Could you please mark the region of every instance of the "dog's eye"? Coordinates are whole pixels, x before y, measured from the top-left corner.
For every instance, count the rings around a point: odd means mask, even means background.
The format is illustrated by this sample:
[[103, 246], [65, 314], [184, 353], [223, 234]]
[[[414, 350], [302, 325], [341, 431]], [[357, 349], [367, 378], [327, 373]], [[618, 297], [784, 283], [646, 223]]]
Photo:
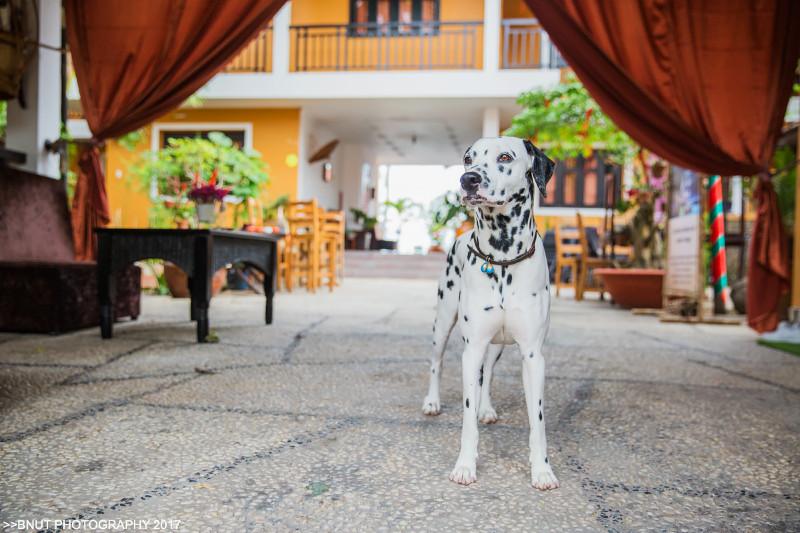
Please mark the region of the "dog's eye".
[[512, 161], [512, 157], [507, 153], [503, 153], [498, 156], [497, 161], [500, 163], [505, 163], [510, 162]]
[[472, 160], [471, 156], [467, 155], [466, 155], [464, 159], [464, 164], [465, 166], [469, 166], [472, 165]]

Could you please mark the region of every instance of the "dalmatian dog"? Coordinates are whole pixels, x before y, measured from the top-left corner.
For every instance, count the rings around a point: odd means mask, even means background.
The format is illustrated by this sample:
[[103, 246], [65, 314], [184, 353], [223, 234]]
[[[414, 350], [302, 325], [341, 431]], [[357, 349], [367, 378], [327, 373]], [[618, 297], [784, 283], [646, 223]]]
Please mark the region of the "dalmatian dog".
[[558, 489], [559, 483], [552, 470], [547, 453], [543, 400], [545, 364], [542, 348], [549, 325], [550, 298], [549, 273], [542, 240], [538, 235], [533, 215], [534, 186], [545, 196], [547, 183], [553, 173], [554, 163], [529, 141], [510, 137], [479, 139], [464, 154], [465, 173], [460, 178], [462, 202], [474, 210], [475, 228], [457, 239], [447, 255], [447, 264], [439, 282], [437, 311], [434, 327], [429, 389], [423, 403], [423, 413], [436, 416], [441, 410], [439, 389], [446, 343], [454, 326], [458, 323], [465, 345], [462, 357], [463, 421], [459, 456], [449, 479], [466, 486], [476, 481], [476, 463], [478, 456], [478, 420], [492, 424], [499, 419], [490, 398], [493, 365], [500, 358], [504, 345], [518, 343], [522, 357], [523, 382], [530, 427], [529, 442], [532, 485], [539, 490]]

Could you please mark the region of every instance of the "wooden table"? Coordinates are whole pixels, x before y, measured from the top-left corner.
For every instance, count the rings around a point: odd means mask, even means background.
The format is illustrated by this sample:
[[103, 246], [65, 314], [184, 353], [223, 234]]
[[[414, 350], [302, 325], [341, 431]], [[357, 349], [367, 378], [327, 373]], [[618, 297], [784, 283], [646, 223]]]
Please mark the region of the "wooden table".
[[256, 268], [264, 274], [264, 292], [266, 297], [265, 324], [272, 324], [273, 306], [277, 266], [277, 244], [282, 236], [240, 231], [209, 229], [184, 230], [178, 229], [127, 229], [95, 228], [98, 239], [98, 293], [100, 313], [101, 336], [105, 339], [111, 338], [113, 333], [113, 301], [114, 275], [124, 266], [138, 260], [153, 258], [168, 260], [183, 270], [188, 275], [191, 298], [191, 319], [197, 323], [197, 342], [206, 343], [209, 331], [208, 310], [211, 297], [211, 278], [217, 270], [229, 264], [243, 262]]

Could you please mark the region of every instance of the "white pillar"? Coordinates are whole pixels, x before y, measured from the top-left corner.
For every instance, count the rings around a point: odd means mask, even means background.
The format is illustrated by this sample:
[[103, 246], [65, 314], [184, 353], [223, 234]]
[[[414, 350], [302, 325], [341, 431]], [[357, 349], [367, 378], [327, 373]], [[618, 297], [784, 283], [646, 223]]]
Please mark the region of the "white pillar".
[[291, 6], [291, 2], [286, 2], [280, 10], [276, 14], [273, 19], [272, 25], [273, 29], [272, 34], [272, 73], [275, 75], [284, 75], [289, 73], [290, 45]]
[[552, 44], [550, 40], [549, 35], [542, 28], [541, 33], [540, 62], [541, 68], [556, 68], [555, 66], [550, 64]]
[[500, 28], [502, 16], [502, 0], [484, 0], [484, 19], [483, 42], [483, 70], [489, 72], [495, 72], [499, 70], [500, 62]]
[[[6, 148], [26, 153], [27, 161], [21, 168], [56, 179], [60, 177], [59, 164], [59, 156], [45, 150], [45, 141], [56, 141], [60, 135], [61, 107], [61, 56], [59, 51], [38, 47], [23, 77], [23, 89], [27, 109], [22, 108], [17, 99], [9, 101], [7, 111], [7, 123]], [[50, 0], [36, 0], [38, 7], [39, 42], [57, 48], [61, 48], [61, 2]], [[34, 10], [26, 9], [29, 15], [28, 26], [31, 40], [35, 40], [37, 23], [34, 17]]]
[[484, 108], [483, 116], [482, 137], [487, 138], [492, 138], [500, 136], [500, 114], [499, 107], [496, 106]]

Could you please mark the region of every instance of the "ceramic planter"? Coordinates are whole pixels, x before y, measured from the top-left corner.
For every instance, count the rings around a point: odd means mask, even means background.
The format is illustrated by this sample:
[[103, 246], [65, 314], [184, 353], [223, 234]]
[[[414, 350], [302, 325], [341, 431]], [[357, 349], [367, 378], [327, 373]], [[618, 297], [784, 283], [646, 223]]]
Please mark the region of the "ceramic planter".
[[[188, 284], [188, 276], [177, 266], [165, 260], [164, 265], [164, 276], [171, 295], [175, 298], [188, 298], [191, 296]], [[212, 296], [221, 292], [226, 280], [226, 269], [222, 268], [216, 272], [212, 278]]]
[[660, 269], [643, 269], [639, 268], [625, 269], [603, 268], [592, 270], [593, 274], [601, 278], [603, 282], [605, 290], [610, 293], [614, 302], [624, 308], [645, 308], [660, 309], [662, 305], [663, 280], [665, 271]]
[[216, 217], [215, 204], [213, 203], [197, 203], [196, 206], [198, 221], [202, 223], [211, 224], [215, 222]]

